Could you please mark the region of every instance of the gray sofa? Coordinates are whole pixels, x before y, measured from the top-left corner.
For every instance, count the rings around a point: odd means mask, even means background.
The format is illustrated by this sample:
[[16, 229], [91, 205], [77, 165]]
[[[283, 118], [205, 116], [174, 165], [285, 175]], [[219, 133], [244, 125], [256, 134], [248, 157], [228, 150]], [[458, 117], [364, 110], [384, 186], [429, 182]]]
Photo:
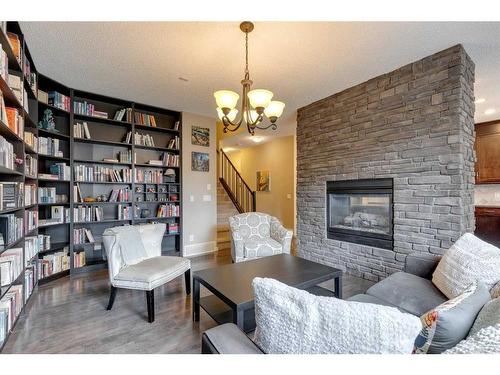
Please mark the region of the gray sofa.
[[[366, 293], [353, 296], [348, 300], [396, 307], [400, 310], [420, 317], [424, 313], [448, 300], [431, 282], [432, 275], [441, 257], [426, 254], [416, 253], [408, 255], [406, 259], [404, 272], [395, 273], [369, 288]], [[235, 325], [228, 323], [213, 328], [203, 333], [202, 340], [202, 353], [207, 354], [260, 354], [264, 353]]]

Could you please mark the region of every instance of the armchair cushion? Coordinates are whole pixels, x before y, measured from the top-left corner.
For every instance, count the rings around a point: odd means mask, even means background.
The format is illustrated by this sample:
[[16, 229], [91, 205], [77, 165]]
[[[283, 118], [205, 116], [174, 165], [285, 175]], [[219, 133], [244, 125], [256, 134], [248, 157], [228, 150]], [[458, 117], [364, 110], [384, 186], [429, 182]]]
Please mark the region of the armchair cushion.
[[244, 243], [244, 258], [254, 258], [274, 255], [282, 253], [282, 245], [274, 239], [270, 238], [263, 239], [246, 240]]
[[125, 267], [114, 277], [114, 286], [122, 288], [144, 290], [151, 290], [181, 275], [190, 268], [190, 260], [185, 258], [172, 256], [160, 256], [147, 259], [133, 265]]

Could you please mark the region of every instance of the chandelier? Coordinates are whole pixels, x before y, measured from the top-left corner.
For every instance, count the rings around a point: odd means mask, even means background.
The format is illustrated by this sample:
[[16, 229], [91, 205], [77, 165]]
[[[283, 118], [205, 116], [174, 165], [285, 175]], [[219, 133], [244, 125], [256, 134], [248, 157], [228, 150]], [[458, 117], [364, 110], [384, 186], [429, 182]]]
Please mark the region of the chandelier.
[[[284, 102], [278, 101], [272, 101], [273, 95], [272, 91], [261, 89], [255, 89], [251, 90], [252, 82], [250, 79], [248, 64], [248, 35], [254, 28], [253, 22], [245, 21], [240, 24], [241, 31], [245, 33], [245, 73], [244, 78], [241, 82], [243, 87], [242, 92], [242, 99], [240, 117], [236, 120], [239, 111], [236, 108], [240, 96], [235, 92], [228, 90], [219, 90], [214, 93], [217, 106], [217, 113], [224, 127], [223, 132], [226, 133], [229, 131], [233, 132], [239, 129], [242, 124], [245, 123], [249, 133], [253, 136], [256, 129], [265, 129], [272, 128], [274, 131], [277, 127], [276, 122], [281, 115], [285, 106]], [[267, 125], [263, 125], [264, 115], [269, 119], [270, 123]]]

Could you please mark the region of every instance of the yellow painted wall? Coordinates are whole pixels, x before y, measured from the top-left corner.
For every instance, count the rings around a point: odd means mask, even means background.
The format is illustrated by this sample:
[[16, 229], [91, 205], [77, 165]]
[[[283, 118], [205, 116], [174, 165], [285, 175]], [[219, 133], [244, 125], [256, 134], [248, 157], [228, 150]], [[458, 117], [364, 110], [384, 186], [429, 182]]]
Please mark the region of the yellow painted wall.
[[256, 190], [256, 172], [260, 170], [269, 170], [271, 178], [271, 192], [257, 192], [257, 211], [267, 213], [280, 219], [284, 226], [291, 229], [295, 228], [295, 136], [286, 136], [263, 144], [241, 149], [237, 151], [228, 152], [228, 156], [239, 171], [242, 176], [252, 189]]

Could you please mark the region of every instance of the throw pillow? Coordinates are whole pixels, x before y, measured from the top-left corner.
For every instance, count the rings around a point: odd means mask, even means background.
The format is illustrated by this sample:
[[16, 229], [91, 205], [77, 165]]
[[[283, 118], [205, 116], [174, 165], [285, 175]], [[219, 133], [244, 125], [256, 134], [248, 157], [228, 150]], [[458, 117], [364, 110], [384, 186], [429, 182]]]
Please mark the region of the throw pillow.
[[349, 354], [361, 353], [365, 354], [380, 353], [411, 353], [415, 339], [422, 327], [418, 318], [392, 307], [358, 302], [350, 302], [331, 297], [319, 297], [302, 290], [290, 287], [272, 279], [255, 278], [252, 283], [254, 291], [256, 324], [255, 342], [265, 352], [271, 354], [334, 354], [338, 353]]
[[500, 298], [496, 298], [486, 303], [479, 313], [467, 337], [469, 337], [477, 333], [481, 329], [486, 327], [495, 325], [500, 323]]
[[500, 354], [500, 324], [483, 328], [475, 334], [462, 341], [452, 349], [447, 350], [444, 354]]
[[444, 295], [450, 299], [454, 298], [461, 294], [469, 285], [475, 281], [483, 282], [489, 290], [500, 280], [500, 249], [479, 239], [471, 233], [466, 233], [456, 241], [444, 255], [438, 264], [433, 274], [432, 280], [435, 285]]
[[421, 319], [423, 327], [415, 342], [415, 346], [414, 353], [420, 354], [425, 353], [437, 354], [453, 347], [466, 337], [472, 326], [480, 310], [490, 298], [489, 292], [483, 284], [474, 283], [459, 296], [443, 303], [435, 308], [422, 315]]

